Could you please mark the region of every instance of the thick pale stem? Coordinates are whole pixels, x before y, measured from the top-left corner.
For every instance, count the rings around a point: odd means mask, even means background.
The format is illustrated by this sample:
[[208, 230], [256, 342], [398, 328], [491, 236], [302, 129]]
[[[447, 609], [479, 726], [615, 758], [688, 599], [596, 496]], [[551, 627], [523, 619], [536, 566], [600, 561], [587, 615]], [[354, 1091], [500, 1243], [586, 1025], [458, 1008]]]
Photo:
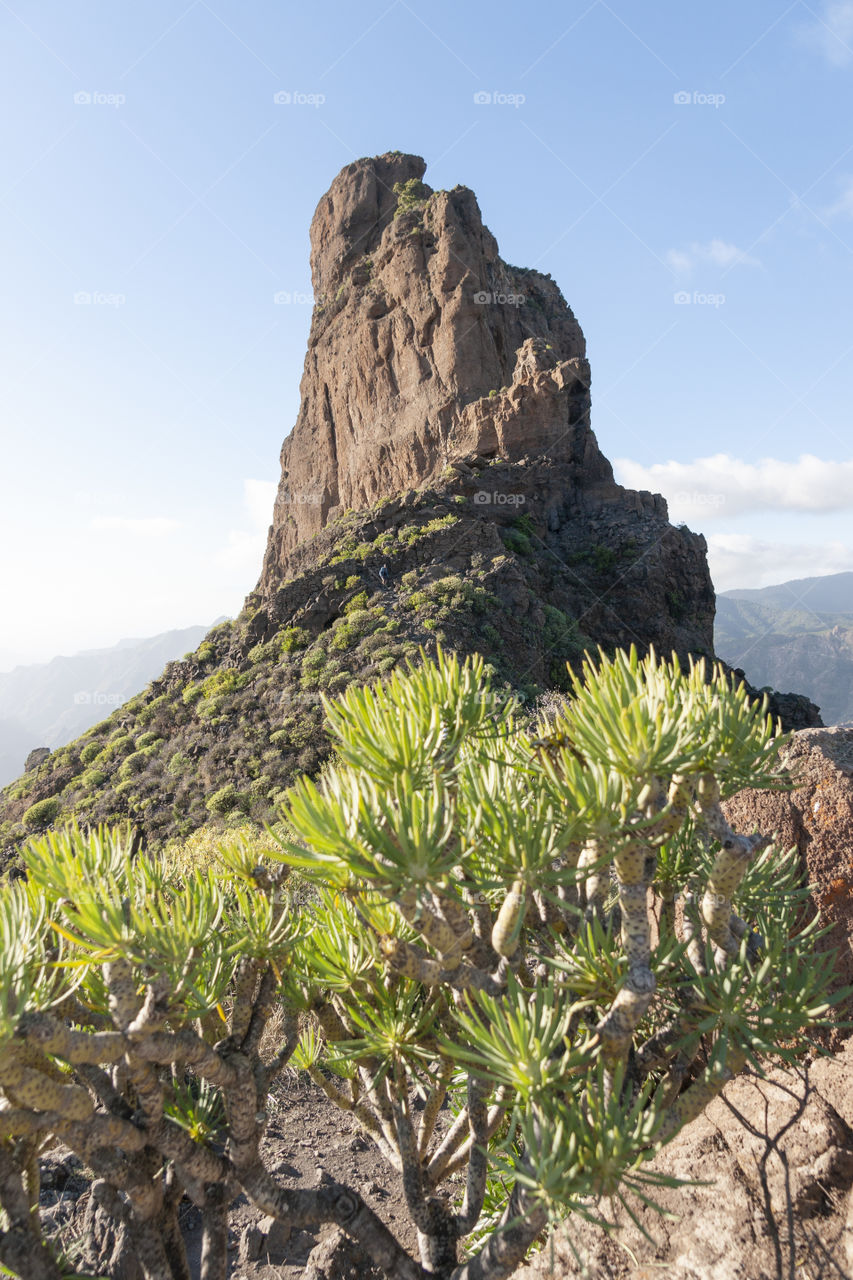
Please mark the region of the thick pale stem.
[[491, 975], [466, 963], [462, 963], [453, 969], [447, 969], [415, 945], [395, 937], [386, 936], [381, 939], [382, 953], [395, 971], [413, 980], [428, 986], [448, 985], [459, 990], [481, 990], [488, 994], [497, 996], [503, 993], [503, 985]]
[[437, 1081], [430, 1091], [423, 1111], [418, 1138], [419, 1152], [421, 1159], [425, 1158], [440, 1110], [446, 1096], [449, 1083], [454, 1071], [454, 1063], [450, 1060], [442, 1060]]
[[628, 962], [628, 974], [610, 1009], [598, 1027], [605, 1056], [612, 1060], [626, 1057], [636, 1028], [647, 1011], [655, 989], [655, 979], [650, 967], [650, 925], [648, 911], [648, 888], [654, 876], [654, 863], [645, 844], [633, 844], [616, 856], [614, 860], [618, 880], [623, 944]]
[[492, 929], [491, 940], [492, 949], [500, 956], [509, 959], [513, 957], [517, 950], [528, 904], [528, 894], [524, 882], [518, 878], [513, 884], [505, 898]]
[[702, 915], [710, 940], [726, 954], [736, 954], [739, 948], [738, 937], [731, 927], [733, 895], [741, 881], [749, 863], [757, 852], [764, 848], [770, 842], [760, 835], [742, 836], [733, 832], [726, 820], [718, 803], [714, 801], [708, 808], [705, 818], [708, 830], [720, 842], [721, 847], [714, 864], [702, 902]]
[[467, 1235], [474, 1229], [481, 1215], [486, 1190], [488, 1157], [487, 1145], [488, 1137], [488, 1111], [486, 1102], [488, 1091], [485, 1083], [469, 1075], [468, 1086], [468, 1105], [470, 1144], [470, 1152], [464, 1201], [461, 1211], [456, 1217], [456, 1230], [459, 1237]]
[[701, 1114], [713, 1099], [719, 1095], [725, 1086], [746, 1065], [746, 1055], [730, 1046], [723, 1066], [716, 1065], [709, 1069], [675, 1100], [666, 1115], [661, 1128], [656, 1136], [656, 1144], [662, 1145], [670, 1140], [680, 1128]]
[[333, 1184], [313, 1190], [287, 1189], [277, 1186], [259, 1164], [247, 1174], [244, 1184], [246, 1192], [261, 1210], [297, 1228], [315, 1229], [318, 1223], [334, 1222], [348, 1232], [388, 1275], [400, 1280], [426, 1280], [426, 1274], [399, 1244], [389, 1230], [356, 1192], [338, 1184]]
[[504, 1280], [514, 1272], [525, 1258], [531, 1246], [547, 1224], [547, 1210], [516, 1186], [501, 1222], [482, 1250], [452, 1272], [450, 1280]]
[[578, 859], [577, 866], [579, 872], [589, 872], [582, 880], [584, 890], [587, 915], [603, 913], [609, 880], [608, 872], [604, 864], [606, 851], [598, 840], [592, 838], [583, 845]]
[[207, 1202], [202, 1212], [202, 1243], [200, 1280], [227, 1280], [228, 1270], [228, 1207], [221, 1186], [209, 1187]]

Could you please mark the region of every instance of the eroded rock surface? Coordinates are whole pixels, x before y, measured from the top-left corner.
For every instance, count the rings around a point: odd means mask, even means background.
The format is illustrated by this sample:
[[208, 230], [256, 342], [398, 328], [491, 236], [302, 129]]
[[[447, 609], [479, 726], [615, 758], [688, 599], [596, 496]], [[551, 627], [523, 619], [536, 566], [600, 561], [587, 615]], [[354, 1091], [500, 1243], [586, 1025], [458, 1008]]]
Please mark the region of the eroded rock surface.
[[[339, 174], [317, 208], [311, 227], [311, 263], [315, 302], [296, 425], [281, 450], [282, 476], [259, 590], [266, 596], [294, 571], [293, 551], [343, 510], [367, 508], [382, 498], [414, 489], [444, 473], [450, 463], [480, 458], [558, 463], [570, 468], [574, 482], [630, 507], [637, 498], [613, 484], [612, 471], [590, 428], [590, 373], [582, 330], [556, 284], [547, 275], [505, 264], [469, 188], [435, 192], [421, 182], [426, 166], [420, 157], [393, 153], [352, 163]], [[667, 524], [661, 499], [661, 527]]]
[[[853, 728], [835, 727], [803, 730], [794, 734], [784, 756], [799, 785], [792, 792], [743, 791], [724, 804], [729, 822], [739, 831], [773, 833], [782, 848], [797, 847], [806, 879], [813, 887], [813, 898], [831, 929], [816, 945], [821, 951], [830, 948], [836, 950], [835, 990], [853, 984]], [[853, 1000], [848, 999], [837, 1011], [838, 1020], [853, 1015]]]
[[618, 1234], [610, 1239], [600, 1228], [572, 1219], [571, 1229], [557, 1232], [552, 1243], [518, 1274], [518, 1280], [584, 1276], [588, 1280], [777, 1280], [781, 1277], [839, 1278], [853, 1275], [853, 1133], [851, 1129], [853, 1041], [848, 1041], [841, 1053], [798, 1072], [772, 1070], [765, 1080], [749, 1076], [736, 1078], [696, 1121], [687, 1126], [647, 1168], [651, 1171], [686, 1180], [696, 1180], [700, 1185], [654, 1189], [650, 1195], [671, 1215], [665, 1218], [634, 1201], [630, 1207], [651, 1239], [646, 1238], [620, 1205], [603, 1202], [599, 1212], [619, 1224]]

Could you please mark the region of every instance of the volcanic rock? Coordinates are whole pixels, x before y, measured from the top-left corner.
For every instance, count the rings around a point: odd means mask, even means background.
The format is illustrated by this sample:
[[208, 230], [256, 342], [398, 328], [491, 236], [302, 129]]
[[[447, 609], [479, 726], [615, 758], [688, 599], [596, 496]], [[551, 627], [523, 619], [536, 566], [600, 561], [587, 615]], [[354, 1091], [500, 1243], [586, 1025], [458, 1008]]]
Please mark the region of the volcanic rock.
[[320, 202], [311, 225], [311, 265], [315, 304], [301, 388], [301, 406], [295, 428], [281, 450], [282, 473], [262, 582], [265, 586], [286, 568], [289, 551], [324, 525], [337, 510], [360, 509], [389, 494], [415, 488], [450, 463], [472, 453], [513, 459], [543, 453], [584, 464], [589, 480], [612, 481], [612, 472], [589, 431], [589, 374], [582, 331], [554, 281], [539, 272], [512, 268], [500, 259], [495, 239], [483, 224], [476, 198], [467, 187], [435, 192], [420, 181], [427, 166], [420, 157], [393, 153], [348, 164]]
[[[773, 834], [783, 850], [795, 846], [799, 852], [805, 879], [812, 887], [813, 899], [831, 930], [814, 944], [818, 950], [834, 949], [836, 953], [834, 991], [853, 984], [853, 727], [807, 729], [794, 733], [782, 756], [798, 785], [790, 792], [743, 790], [723, 805], [729, 821], [737, 831]], [[849, 999], [836, 1011], [839, 1019], [853, 1015], [853, 1000]]]

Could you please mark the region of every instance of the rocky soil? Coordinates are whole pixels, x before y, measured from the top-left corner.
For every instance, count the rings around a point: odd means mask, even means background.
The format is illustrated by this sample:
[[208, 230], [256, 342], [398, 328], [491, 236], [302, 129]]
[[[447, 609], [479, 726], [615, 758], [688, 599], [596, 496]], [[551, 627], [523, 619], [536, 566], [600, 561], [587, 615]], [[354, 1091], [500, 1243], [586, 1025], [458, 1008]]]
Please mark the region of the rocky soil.
[[771, 1071], [766, 1081], [751, 1077], [736, 1078], [700, 1118], [685, 1128], [650, 1167], [695, 1185], [653, 1192], [656, 1202], [668, 1212], [665, 1218], [634, 1202], [635, 1223], [619, 1204], [601, 1205], [619, 1229], [612, 1236], [582, 1221], [560, 1229], [536, 1259], [518, 1273], [518, 1280], [577, 1277], [601, 1280], [849, 1280], [853, 1270], [853, 1040], [848, 1040], [840, 1053], [796, 1072]]
[[[847, 1280], [853, 1271], [853, 1040], [849, 1038], [835, 1056], [817, 1059], [795, 1072], [772, 1070], [767, 1079], [740, 1077], [663, 1151], [651, 1168], [693, 1185], [656, 1191], [653, 1198], [667, 1211], [665, 1218], [635, 1201], [630, 1206], [637, 1223], [615, 1202], [600, 1203], [596, 1209], [620, 1228], [612, 1236], [576, 1217], [556, 1232], [517, 1275], [518, 1279], [659, 1280]], [[399, 1180], [350, 1117], [339, 1112], [306, 1077], [291, 1075], [275, 1095], [264, 1151], [270, 1168], [285, 1185], [313, 1186], [328, 1178], [357, 1188], [403, 1243], [417, 1249]], [[332, 1230], [290, 1232], [259, 1213], [243, 1197], [232, 1210], [229, 1275], [234, 1280], [326, 1280], [322, 1245], [335, 1242]], [[43, 1160], [42, 1218], [67, 1249], [83, 1239], [90, 1190], [77, 1161], [61, 1148]], [[200, 1230], [197, 1211], [188, 1204], [182, 1217], [183, 1232], [199, 1254]], [[353, 1280], [379, 1280], [363, 1258], [352, 1269]], [[327, 1280], [346, 1280], [338, 1271]]]

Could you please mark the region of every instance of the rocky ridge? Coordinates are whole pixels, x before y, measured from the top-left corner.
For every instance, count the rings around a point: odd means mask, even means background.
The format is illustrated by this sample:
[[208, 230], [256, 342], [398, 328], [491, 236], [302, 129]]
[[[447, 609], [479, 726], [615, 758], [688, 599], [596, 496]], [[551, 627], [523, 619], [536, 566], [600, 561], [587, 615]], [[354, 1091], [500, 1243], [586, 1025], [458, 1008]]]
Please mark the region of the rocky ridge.
[[[590, 375], [582, 330], [551, 277], [505, 264], [468, 188], [434, 192], [423, 183], [424, 160], [394, 152], [346, 166], [318, 205], [311, 227], [311, 264], [315, 298], [297, 422], [282, 449], [282, 472], [261, 577], [238, 619], [214, 628], [193, 653], [167, 667], [149, 688], [6, 788], [0, 800], [0, 845], [9, 855], [26, 835], [53, 823], [130, 820], [154, 846], [214, 821], [263, 823], [273, 818], [283, 791], [300, 773], [316, 770], [328, 752], [319, 700], [350, 682], [376, 678], [440, 643], [460, 653], [482, 652], [503, 684], [527, 705], [546, 689], [567, 686], [566, 663], [578, 665], [587, 647], [654, 646], [661, 654], [713, 655], [714, 596], [702, 536], [671, 526], [662, 497], [619, 487], [590, 427]], [[815, 723], [816, 709], [801, 700], [784, 709], [786, 724]]]
[[435, 192], [421, 181], [427, 165], [419, 156], [390, 153], [354, 162], [341, 171], [319, 203], [311, 225], [311, 266], [315, 303], [301, 387], [301, 406], [295, 427], [281, 449], [282, 473], [259, 591], [266, 595], [291, 570], [293, 550], [342, 511], [369, 507], [378, 500], [434, 481], [452, 463], [475, 458], [558, 462], [570, 468], [574, 484], [616, 493], [612, 472], [590, 429], [590, 373], [582, 330], [556, 284], [543, 273], [511, 267], [500, 258], [496, 241], [483, 223], [474, 192], [464, 187]]

